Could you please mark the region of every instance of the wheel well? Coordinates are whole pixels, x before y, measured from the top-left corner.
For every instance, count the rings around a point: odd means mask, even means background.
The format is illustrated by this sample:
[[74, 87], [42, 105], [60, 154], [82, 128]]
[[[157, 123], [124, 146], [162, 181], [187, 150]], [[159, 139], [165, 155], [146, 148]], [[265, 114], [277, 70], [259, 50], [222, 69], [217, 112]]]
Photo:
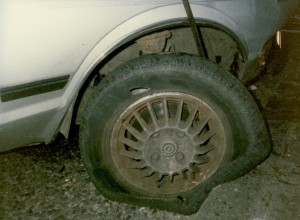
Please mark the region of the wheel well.
[[[87, 101], [93, 89], [101, 80], [118, 66], [134, 58], [147, 54], [168, 52], [173, 53], [179, 53], [198, 54], [197, 48], [190, 27], [184, 25], [181, 26], [158, 30], [139, 37], [119, 47], [103, 60], [94, 70], [82, 88], [77, 99], [77, 103], [74, 108], [74, 119], [76, 124], [80, 124], [83, 111], [84, 111]], [[215, 26], [201, 26], [200, 30], [203, 36], [204, 43], [207, 51], [208, 59], [212, 62], [217, 64], [238, 77], [240, 69], [242, 69], [244, 59], [243, 52], [238, 41], [237, 41], [227, 32]]]

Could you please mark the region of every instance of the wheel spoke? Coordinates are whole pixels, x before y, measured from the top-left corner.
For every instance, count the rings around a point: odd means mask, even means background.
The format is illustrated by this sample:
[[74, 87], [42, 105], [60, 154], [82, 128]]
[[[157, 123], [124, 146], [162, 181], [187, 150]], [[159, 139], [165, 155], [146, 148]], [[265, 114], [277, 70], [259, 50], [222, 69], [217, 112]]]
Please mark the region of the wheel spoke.
[[145, 136], [133, 127], [127, 122], [126, 121], [123, 125], [133, 136], [142, 141], [144, 140]]
[[180, 175], [185, 181], [187, 178], [187, 173], [186, 175], [187, 169], [183, 170], [182, 170], [180, 174]]
[[140, 115], [137, 111], [134, 111], [134, 115], [137, 120], [145, 132], [149, 133], [150, 131], [149, 127], [147, 123], [145, 121]]
[[204, 128], [207, 124], [209, 119], [208, 118], [206, 119], [200, 123], [198, 123], [195, 127], [197, 128], [195, 128], [190, 132], [192, 136], [195, 136], [199, 134]]
[[192, 173], [196, 173], [200, 172], [200, 168], [198, 167], [194, 164], [190, 164], [190, 166], [189, 167]]
[[196, 177], [196, 172], [191, 172], [191, 180], [194, 181], [195, 181]]
[[174, 181], [175, 176], [179, 174], [176, 172], [175, 173], [171, 173], [169, 176], [170, 183], [173, 183]]
[[208, 156], [204, 155], [202, 156], [196, 156], [195, 159], [195, 163], [199, 165], [207, 163], [211, 160], [210, 159]]
[[205, 154], [209, 152], [215, 148], [215, 146], [210, 144], [207, 145], [203, 146], [200, 146], [202, 145], [196, 147], [196, 152], [201, 155]]
[[153, 168], [148, 167], [143, 170], [144, 176], [145, 177], [149, 177], [153, 175], [155, 172], [151, 169]]
[[201, 145], [208, 141], [215, 133], [215, 132], [211, 130], [209, 131], [204, 134], [200, 135], [200, 137], [196, 140], [196, 144], [199, 145]]
[[131, 169], [136, 169], [141, 170], [147, 167], [147, 163], [146, 165], [145, 161], [137, 161], [131, 160], [131, 162], [129, 166], [127, 167]]
[[163, 174], [159, 177], [162, 177], [158, 180], [157, 184], [158, 182], [157, 187], [159, 188], [163, 186], [163, 185], [167, 183], [167, 174]]
[[141, 155], [142, 156], [140, 152], [132, 151], [128, 151], [124, 149], [125, 150], [121, 150], [120, 153], [120, 155], [125, 156], [129, 158], [137, 160], [141, 159]]
[[150, 114], [151, 118], [155, 128], [158, 128], [159, 127], [157, 117], [153, 109], [152, 105], [148, 102], [147, 105], [148, 110]]
[[180, 123], [182, 114], [183, 104], [183, 99], [180, 99], [180, 101], [177, 107], [177, 110], [175, 120], [176, 125], [174, 125], [178, 127]]
[[189, 114], [188, 119], [186, 121], [185, 128], [186, 130], [190, 128], [191, 127], [193, 122], [195, 119], [196, 113], [197, 115], [198, 107], [196, 106], [195, 105]]
[[124, 137], [119, 137], [119, 140], [124, 144], [134, 149], [139, 151], [143, 149], [142, 148], [140, 144], [139, 143]]
[[165, 122], [166, 127], [169, 123], [169, 112], [168, 108], [167, 99], [165, 98], [164, 97], [163, 102], [164, 113], [165, 121]]

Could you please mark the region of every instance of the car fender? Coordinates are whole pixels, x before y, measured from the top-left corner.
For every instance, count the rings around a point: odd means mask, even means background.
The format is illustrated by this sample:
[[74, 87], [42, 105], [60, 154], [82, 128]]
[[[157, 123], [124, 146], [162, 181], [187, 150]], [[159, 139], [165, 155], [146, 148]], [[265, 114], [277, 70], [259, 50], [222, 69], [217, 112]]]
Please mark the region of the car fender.
[[[165, 25], [175, 24], [181, 22], [186, 22], [187, 16], [182, 4], [174, 4], [153, 9], [140, 14], [126, 21], [111, 31], [103, 38], [97, 44], [90, 52], [84, 60], [72, 78], [72, 88], [71, 84], [66, 92], [68, 95], [68, 90], [73, 91], [78, 91], [89, 74], [103, 59], [120, 46], [142, 35], [150, 30], [156, 29]], [[211, 23], [224, 29], [234, 35], [233, 37], [240, 43], [244, 50], [248, 51], [246, 38], [241, 31], [243, 28], [237, 25], [229, 16], [218, 10], [209, 6], [200, 4], [192, 4], [192, 8], [196, 19], [199, 22]]]
[[[76, 100], [76, 98], [69, 98], [78, 96], [79, 91], [92, 71], [102, 60], [119, 47], [128, 42], [148, 32], [171, 24], [181, 23], [187, 21], [187, 16], [182, 4], [174, 4], [171, 5], [159, 7], [145, 12], [131, 18], [112, 30], [102, 39], [98, 43], [89, 53], [80, 66], [66, 89], [64, 94], [65, 100]], [[229, 16], [218, 10], [207, 5], [201, 4], [191, 4], [197, 22], [203, 22], [212, 24], [222, 28], [234, 35], [233, 37], [242, 45], [240, 45], [245, 51], [244, 45], [246, 45], [246, 38], [240, 30], [243, 29], [237, 25]], [[60, 130], [64, 135], [68, 134], [72, 111], [69, 110]], [[74, 103], [69, 103], [70, 108], [74, 108]]]
[[[187, 16], [182, 4], [174, 4], [153, 9], [138, 15], [124, 22], [110, 32], [102, 39], [98, 43], [90, 52], [84, 60], [73, 77], [66, 90], [64, 95], [67, 100], [71, 100], [68, 96], [73, 96], [77, 94], [79, 90], [93, 69], [106, 57], [117, 48], [126, 43], [151, 30], [167, 25], [186, 22]], [[242, 46], [246, 45], [246, 38], [240, 30], [241, 28], [228, 16], [220, 11], [206, 5], [198, 4], [192, 4], [193, 11], [198, 22], [210, 23], [227, 29], [228, 32], [235, 33], [235, 37], [237, 41], [241, 42]]]

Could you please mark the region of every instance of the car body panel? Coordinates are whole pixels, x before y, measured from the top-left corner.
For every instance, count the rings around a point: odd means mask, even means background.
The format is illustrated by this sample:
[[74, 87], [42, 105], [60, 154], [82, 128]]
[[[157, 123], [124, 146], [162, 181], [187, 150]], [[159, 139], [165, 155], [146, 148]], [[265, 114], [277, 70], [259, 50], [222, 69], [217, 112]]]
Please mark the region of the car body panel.
[[[63, 122], [67, 128], [70, 122], [70, 117], [67, 113], [72, 107], [79, 91], [92, 70], [97, 65], [107, 56], [118, 47], [152, 29], [175, 23], [186, 22], [186, 13], [180, 0], [154, 0], [150, 1], [138, 0], [29, 0], [5, 0], [1, 2], [0, 21], [1, 40], [0, 45], [0, 95], [7, 88], [64, 76], [69, 76], [68, 82], [62, 89], [6, 102], [0, 102], [0, 152], [20, 146], [43, 142], [49, 143], [56, 134]], [[260, 0], [242, 0], [238, 1], [228, 0], [191, 0], [191, 5], [196, 21], [200, 23], [214, 23], [232, 33], [245, 53], [245, 62], [251, 62], [256, 59], [265, 42], [278, 30], [292, 1]], [[64, 122], [65, 117], [69, 120]]]

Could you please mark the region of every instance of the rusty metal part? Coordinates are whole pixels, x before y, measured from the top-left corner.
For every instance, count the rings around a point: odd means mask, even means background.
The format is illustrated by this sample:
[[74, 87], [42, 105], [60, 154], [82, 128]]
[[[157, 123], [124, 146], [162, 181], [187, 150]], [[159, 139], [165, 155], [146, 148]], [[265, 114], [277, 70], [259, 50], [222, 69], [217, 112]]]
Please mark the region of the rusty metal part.
[[167, 39], [171, 37], [171, 32], [166, 30], [166, 31], [154, 33], [141, 38], [136, 41], [138, 44], [141, 50], [144, 54], [158, 53], [164, 51], [166, 44]]

